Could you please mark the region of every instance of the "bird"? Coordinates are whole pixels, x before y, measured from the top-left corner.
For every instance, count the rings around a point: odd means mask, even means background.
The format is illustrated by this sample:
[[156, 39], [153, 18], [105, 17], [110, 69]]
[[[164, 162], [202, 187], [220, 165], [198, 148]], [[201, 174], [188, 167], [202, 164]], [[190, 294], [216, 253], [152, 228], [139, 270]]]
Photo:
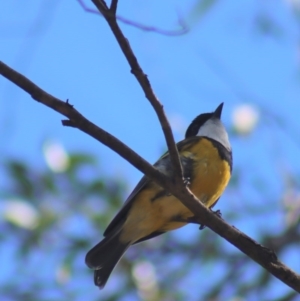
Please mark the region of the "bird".
[[[100, 289], [104, 288], [111, 273], [127, 249], [132, 245], [152, 238], [171, 230], [179, 228], [189, 223], [194, 223], [195, 215], [174, 196], [145, 175], [139, 182], [104, 232], [104, 238], [86, 254], [85, 264], [94, 271], [94, 282]], [[187, 128], [184, 139], [176, 144], [178, 150], [183, 172], [183, 176], [189, 188], [193, 193], [206, 207], [211, 209], [217, 202], [224, 191], [230, 179], [232, 171], [232, 151], [227, 132], [221, 120], [223, 102], [212, 112], [198, 115]], [[172, 164], [167, 151], [154, 165], [158, 170], [172, 179]]]

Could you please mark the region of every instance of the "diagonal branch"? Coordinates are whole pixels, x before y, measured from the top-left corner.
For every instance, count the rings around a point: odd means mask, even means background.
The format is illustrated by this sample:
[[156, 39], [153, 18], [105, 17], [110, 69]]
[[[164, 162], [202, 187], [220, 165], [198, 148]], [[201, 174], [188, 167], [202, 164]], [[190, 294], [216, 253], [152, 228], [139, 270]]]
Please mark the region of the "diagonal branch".
[[186, 189], [176, 185], [170, 180], [119, 140], [113, 136], [89, 121], [76, 110], [67, 102], [62, 101], [44, 91], [24, 76], [9, 67], [0, 61], [0, 74], [12, 82], [31, 95], [32, 98], [41, 103], [66, 116], [69, 120], [63, 122], [63, 124], [77, 128], [88, 134], [113, 150], [154, 181], [177, 197], [181, 202], [195, 214], [194, 222], [207, 225], [211, 229], [232, 244], [259, 264], [276, 277], [300, 294], [300, 276], [277, 259], [276, 254], [271, 250], [260, 245], [251, 238], [219, 218], [209, 210]]
[[140, 66], [130, 46], [129, 41], [125, 37], [117, 24], [116, 17], [111, 15], [110, 11], [106, 7], [106, 3], [102, 0], [91, 0], [102, 14], [108, 23], [118, 43], [130, 66], [132, 72], [138, 81], [144, 92], [146, 97], [149, 101], [153, 107], [157, 115], [161, 125], [165, 137], [171, 160], [174, 171], [175, 178], [174, 180], [177, 185], [181, 185], [183, 188], [183, 173], [181, 164], [179, 156], [170, 125], [168, 121], [164, 112], [163, 107], [156, 96], [153, 91], [150, 83], [147, 76], [143, 71]]
[[136, 153], [119, 140], [110, 134], [89, 121], [76, 110], [68, 101], [64, 102], [47, 93], [21, 74], [15, 71], [0, 61], [0, 73], [9, 80], [14, 83], [29, 94], [35, 100], [43, 104], [69, 118], [69, 120], [61, 121], [65, 125], [72, 126], [77, 128], [88, 134], [97, 140], [110, 148], [116, 152], [126, 160], [132, 163], [137, 169], [146, 174], [151, 178], [156, 178], [167, 186], [169, 181], [167, 177], [161, 173], [155, 168]]

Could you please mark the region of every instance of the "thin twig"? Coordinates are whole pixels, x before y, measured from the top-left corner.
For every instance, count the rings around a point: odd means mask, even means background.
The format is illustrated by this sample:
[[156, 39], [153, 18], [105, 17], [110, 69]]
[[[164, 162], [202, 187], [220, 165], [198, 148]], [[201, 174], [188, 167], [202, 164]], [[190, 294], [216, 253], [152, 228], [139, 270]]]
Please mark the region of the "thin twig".
[[159, 119], [166, 141], [170, 156], [170, 159], [172, 163], [172, 167], [174, 171], [174, 181], [179, 185], [183, 186], [183, 173], [181, 163], [170, 125], [168, 121], [164, 112], [163, 107], [156, 96], [153, 91], [150, 83], [147, 76], [143, 71], [140, 66], [132, 50], [128, 41], [123, 34], [118, 25], [115, 17], [112, 17], [108, 10], [104, 9], [103, 0], [91, 0], [96, 6], [102, 14], [108, 23], [117, 41], [131, 68], [131, 71], [135, 76], [138, 81], [144, 92], [146, 97], [149, 101], [153, 107]]
[[194, 221], [205, 225], [224, 238], [267, 270], [276, 277], [296, 291], [300, 293], [300, 276], [279, 261], [273, 251], [260, 245], [252, 239], [218, 217], [209, 210], [187, 190], [176, 185], [133, 151], [115, 137], [93, 124], [72, 107], [69, 102], [64, 102], [56, 98], [44, 91], [24, 76], [17, 72], [0, 61], [0, 73], [9, 80], [31, 95], [33, 99], [47, 106], [69, 118], [69, 121], [62, 121], [66, 125], [75, 127], [83, 131], [104, 144], [113, 150], [142, 172], [176, 197], [188, 208], [193, 212], [196, 217]]
[[[115, 16], [117, 20], [127, 25], [132, 26], [144, 31], [148, 32], [152, 32], [163, 35], [168, 36], [178, 36], [183, 35], [189, 32], [189, 28], [182, 18], [178, 15], [178, 23], [180, 27], [180, 29], [176, 30], [167, 30], [159, 28], [153, 26], [149, 26], [126, 18], [118, 15]], [[86, 12], [96, 14], [102, 17], [101, 13], [97, 10], [87, 7], [83, 0], [77, 0], [81, 6]], [[110, 9], [108, 13], [107, 14], [115, 15]]]

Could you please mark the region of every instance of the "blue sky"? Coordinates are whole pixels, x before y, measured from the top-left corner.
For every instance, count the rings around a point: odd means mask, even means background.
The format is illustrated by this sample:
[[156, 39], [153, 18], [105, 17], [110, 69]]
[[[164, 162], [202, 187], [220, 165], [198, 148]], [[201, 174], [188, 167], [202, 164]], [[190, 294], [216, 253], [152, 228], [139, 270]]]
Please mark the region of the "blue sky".
[[[156, 94], [162, 103], [173, 127], [176, 140], [181, 140], [190, 121], [200, 113], [214, 110], [219, 103], [224, 102], [223, 119], [228, 128], [232, 128], [232, 113], [242, 103], [251, 103], [260, 112], [259, 124], [249, 136], [232, 139], [234, 154], [234, 165], [242, 174], [240, 195], [232, 195], [228, 190], [220, 205], [223, 210], [225, 200], [237, 211], [247, 207], [240, 203], [240, 198], [248, 199], [260, 206], [262, 200], [252, 181], [258, 173], [265, 182], [267, 194], [271, 199], [284, 191], [284, 172], [300, 173], [297, 163], [300, 145], [296, 137], [299, 132], [298, 112], [299, 108], [299, 31], [292, 11], [286, 1], [269, 2], [253, 1], [215, 1], [210, 10], [198, 19], [194, 17], [196, 1], [139, 1], [120, 1], [119, 14], [134, 21], [166, 29], [178, 29], [178, 13], [191, 29], [186, 35], [171, 37], [143, 31], [127, 25], [120, 24]], [[127, 63], [105, 21], [99, 16], [84, 11], [77, 1], [32, 0], [21, 3], [15, 0], [0, 3], [0, 60], [23, 74], [49, 93], [63, 100], [67, 99], [86, 117], [124, 142], [150, 162], [155, 162], [165, 149], [164, 138], [155, 114], [130, 70]], [[53, 139], [62, 143], [67, 151], [86, 151], [95, 154], [106, 172], [127, 179], [131, 190], [142, 175], [116, 154], [78, 130], [61, 126], [61, 121], [64, 117], [36, 102], [5, 79], [0, 78], [0, 140], [5, 142], [0, 144], [1, 157], [10, 156], [24, 158], [37, 165], [45, 164], [41, 145], [47, 139]], [[265, 15], [277, 25], [264, 35], [257, 27], [257, 20]], [[281, 204], [277, 203], [278, 212], [265, 227], [276, 228], [283, 217]], [[246, 221], [237, 225], [244, 231], [255, 236], [251, 224], [257, 221]], [[275, 122], [274, 116], [283, 119], [283, 126]], [[84, 1], [92, 9], [92, 3]]]
[[[1, 47], [0, 54], [3, 61], [24, 74], [45, 90], [61, 99], [67, 99], [88, 118], [121, 139], [148, 160], [154, 162], [164, 147], [163, 136], [155, 115], [134, 77], [129, 72], [129, 67], [106, 24], [99, 16], [85, 12], [76, 1], [70, 3], [66, 1], [31, 1], [30, 9], [16, 1], [1, 5], [3, 13], [0, 21]], [[251, 2], [222, 5], [218, 1], [200, 21], [192, 23], [190, 32], [184, 36], [168, 37], [153, 33], [147, 33], [126, 25], [121, 25], [150, 81], [165, 110], [175, 127], [175, 138], [180, 141], [189, 122], [199, 113], [213, 110], [220, 102], [225, 101], [223, 117], [225, 123], [230, 124], [231, 112], [236, 105], [249, 100], [242, 99], [233, 91], [227, 71], [243, 85], [242, 89], [264, 100], [263, 105], [275, 113], [287, 108], [286, 103], [296, 110], [295, 92], [296, 78], [292, 78], [296, 71], [296, 41], [292, 31], [288, 30], [284, 43], [274, 38], [260, 35], [254, 27], [254, 17], [262, 8], [260, 4]], [[124, 160], [77, 130], [62, 127], [60, 121], [62, 117], [34, 101], [7, 81], [1, 80], [1, 136], [5, 137], [6, 143], [0, 147], [6, 153], [20, 155], [37, 162], [42, 161], [41, 144], [45, 138], [53, 138], [62, 142], [67, 149], [87, 149], [97, 154], [104, 164], [109, 163], [110, 172], [130, 172], [135, 180], [140, 176]], [[127, 5], [121, 3], [119, 10], [121, 15], [142, 23], [168, 29], [177, 29], [177, 11], [188, 16], [194, 1], [186, 1], [184, 5], [174, 1], [165, 1], [158, 11], [155, 2], [147, 1], [139, 5], [130, 0]], [[288, 9], [281, 2], [271, 11], [286, 28], [290, 22]], [[235, 161], [239, 159], [236, 152]]]

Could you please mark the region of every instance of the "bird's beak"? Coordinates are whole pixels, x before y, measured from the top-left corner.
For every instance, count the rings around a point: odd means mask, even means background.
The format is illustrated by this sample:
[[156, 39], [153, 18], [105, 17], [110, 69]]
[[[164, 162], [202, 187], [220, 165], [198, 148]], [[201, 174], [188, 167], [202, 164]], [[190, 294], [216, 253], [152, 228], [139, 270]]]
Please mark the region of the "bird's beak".
[[215, 118], [221, 119], [221, 117], [223, 106], [224, 103], [221, 103], [216, 109], [213, 114], [213, 117], [217, 117]]

